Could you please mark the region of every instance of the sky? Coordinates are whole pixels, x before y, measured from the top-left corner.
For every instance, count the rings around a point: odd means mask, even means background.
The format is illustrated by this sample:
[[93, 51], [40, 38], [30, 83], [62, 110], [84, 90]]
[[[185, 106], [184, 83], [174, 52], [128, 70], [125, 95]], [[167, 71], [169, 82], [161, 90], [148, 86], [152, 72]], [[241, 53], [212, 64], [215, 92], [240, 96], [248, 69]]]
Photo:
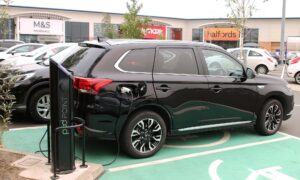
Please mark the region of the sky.
[[[229, 11], [225, 4], [224, 0], [139, 0], [139, 2], [143, 4], [143, 7], [139, 14], [141, 15], [154, 16], [168, 17], [192, 19], [211, 18], [226, 18]], [[12, 5], [20, 6], [39, 7], [52, 8], [76, 10], [81, 10], [103, 12], [120, 13], [124, 13], [127, 11], [126, 4], [129, 0], [13, 0]], [[262, 2], [263, 0], [256, 0], [257, 11], [253, 13], [253, 17], [282, 17], [282, 0], [269, 0], [263, 4]], [[286, 0], [287, 4], [286, 11], [286, 17], [300, 17], [300, 0]]]

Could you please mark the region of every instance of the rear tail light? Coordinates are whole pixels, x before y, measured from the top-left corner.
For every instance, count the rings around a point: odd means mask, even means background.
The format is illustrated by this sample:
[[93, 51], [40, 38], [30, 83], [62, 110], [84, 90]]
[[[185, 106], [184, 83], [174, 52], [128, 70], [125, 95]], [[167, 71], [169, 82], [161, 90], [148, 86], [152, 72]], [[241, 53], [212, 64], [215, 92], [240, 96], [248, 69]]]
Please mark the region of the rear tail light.
[[272, 59], [270, 58], [268, 58], [266, 59], [272, 63], [274, 63]]
[[74, 77], [74, 82], [73, 84], [75, 89], [78, 89], [79, 92], [84, 93], [93, 94], [97, 94], [101, 89], [102, 88], [107, 85], [113, 82], [112, 81], [111, 79], [104, 79], [88, 78], [78, 77]]
[[290, 64], [296, 64], [300, 61], [300, 57], [299, 57], [297, 58], [296, 58], [290, 61]]

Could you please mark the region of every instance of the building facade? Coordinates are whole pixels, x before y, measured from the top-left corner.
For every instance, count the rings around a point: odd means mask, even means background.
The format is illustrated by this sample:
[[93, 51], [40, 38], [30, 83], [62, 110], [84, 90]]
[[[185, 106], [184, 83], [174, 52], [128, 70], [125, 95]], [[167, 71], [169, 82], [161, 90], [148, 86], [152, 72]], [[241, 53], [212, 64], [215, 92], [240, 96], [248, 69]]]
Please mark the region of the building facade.
[[[0, 38], [6, 38], [20, 40], [27, 42], [51, 43], [56, 42], [78, 42], [86, 40], [93, 40], [100, 36], [102, 37], [107, 36], [106, 31], [108, 25], [106, 21], [108, 13], [85, 11], [80, 11], [61, 9], [33, 8], [27, 7], [19, 7], [13, 6], [9, 8], [9, 14], [11, 18], [7, 23], [8, 30], [5, 36], [1, 33]], [[180, 40], [210, 42], [221, 46], [225, 48], [231, 48], [239, 46], [239, 30], [225, 18], [223, 19], [187, 19], [158, 17], [149, 17], [153, 20], [145, 30], [145, 39], [157, 39]], [[250, 18], [247, 23], [244, 35], [244, 43], [250, 42], [257, 43], [263, 48], [273, 51], [280, 48], [280, 36], [281, 18]], [[124, 20], [122, 14], [109, 13], [109, 18], [110, 22], [109, 27], [116, 34], [111, 34], [111, 37], [118, 37], [121, 32], [120, 27]], [[286, 38], [289, 36], [300, 36], [300, 17], [298, 18], [286, 18]]]

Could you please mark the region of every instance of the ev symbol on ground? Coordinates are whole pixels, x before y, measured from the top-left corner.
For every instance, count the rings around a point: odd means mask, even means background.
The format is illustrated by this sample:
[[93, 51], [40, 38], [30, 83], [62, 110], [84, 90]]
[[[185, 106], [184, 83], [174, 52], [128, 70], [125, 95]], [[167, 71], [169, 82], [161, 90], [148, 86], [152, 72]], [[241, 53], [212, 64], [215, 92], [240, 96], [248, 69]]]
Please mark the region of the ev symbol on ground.
[[[272, 180], [298, 180], [285, 174], [279, 171], [283, 168], [279, 166], [272, 166], [274, 167], [270, 167], [262, 169], [257, 170], [249, 169], [250, 173], [245, 179], [248, 180], [255, 180], [261, 177], [263, 177]], [[220, 176], [218, 175], [217, 171], [219, 167], [223, 162], [222, 160], [215, 160], [209, 167], [209, 175], [212, 180], [221, 180]]]

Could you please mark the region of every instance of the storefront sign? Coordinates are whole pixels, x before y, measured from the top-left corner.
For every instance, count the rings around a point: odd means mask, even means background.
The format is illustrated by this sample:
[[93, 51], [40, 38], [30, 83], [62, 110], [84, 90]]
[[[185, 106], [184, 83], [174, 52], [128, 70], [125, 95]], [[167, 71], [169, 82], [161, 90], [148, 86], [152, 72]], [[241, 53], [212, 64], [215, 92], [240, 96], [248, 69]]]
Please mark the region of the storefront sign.
[[144, 37], [146, 39], [165, 39], [166, 30], [166, 26], [147, 26], [146, 30], [145, 28]]
[[20, 18], [20, 34], [24, 34], [43, 35], [62, 35], [64, 34], [63, 27], [63, 21], [59, 20], [41, 19], [22, 18]]
[[239, 39], [239, 30], [235, 28], [206, 28], [204, 29], [205, 37], [204, 35], [205, 41], [238, 41]]

